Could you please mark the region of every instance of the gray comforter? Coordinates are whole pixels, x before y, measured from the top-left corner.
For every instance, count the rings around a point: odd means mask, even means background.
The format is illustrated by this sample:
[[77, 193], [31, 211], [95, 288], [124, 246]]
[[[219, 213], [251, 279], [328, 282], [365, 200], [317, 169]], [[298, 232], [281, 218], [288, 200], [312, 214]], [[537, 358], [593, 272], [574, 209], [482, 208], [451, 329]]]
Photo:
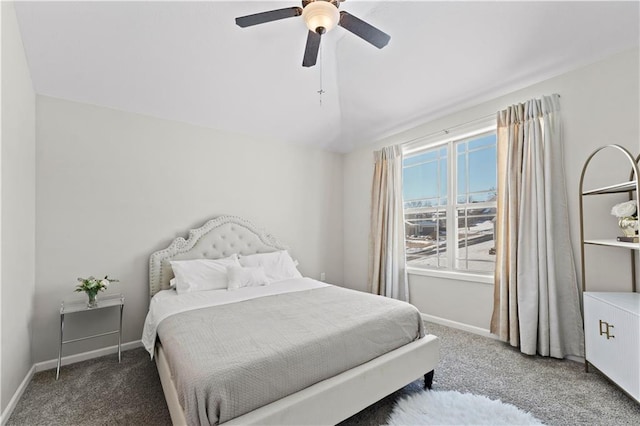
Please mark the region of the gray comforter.
[[359, 365], [425, 335], [419, 311], [411, 305], [391, 299], [337, 287], [331, 286], [322, 288], [276, 295], [176, 314], [162, 321], [158, 328], [158, 335], [165, 351], [177, 389], [189, 425], [213, 425], [227, 421]]

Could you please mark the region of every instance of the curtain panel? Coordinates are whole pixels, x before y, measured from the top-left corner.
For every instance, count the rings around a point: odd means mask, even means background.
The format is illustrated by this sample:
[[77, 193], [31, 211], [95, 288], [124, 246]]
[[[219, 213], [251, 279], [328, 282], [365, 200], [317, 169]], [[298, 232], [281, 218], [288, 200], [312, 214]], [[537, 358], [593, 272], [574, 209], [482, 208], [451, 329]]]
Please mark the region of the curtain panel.
[[371, 292], [377, 294], [405, 301], [409, 301], [409, 296], [405, 260], [405, 239], [403, 205], [402, 188], [402, 152], [400, 146], [391, 146], [374, 152], [374, 170], [371, 199], [372, 199], [369, 275]]
[[584, 356], [583, 329], [578, 282], [570, 239], [559, 102], [559, 95], [552, 95], [514, 105], [497, 113], [498, 185], [496, 244], [496, 266], [494, 296], [494, 308], [491, 323], [491, 331], [504, 341], [519, 348], [523, 353], [563, 358], [568, 355]]

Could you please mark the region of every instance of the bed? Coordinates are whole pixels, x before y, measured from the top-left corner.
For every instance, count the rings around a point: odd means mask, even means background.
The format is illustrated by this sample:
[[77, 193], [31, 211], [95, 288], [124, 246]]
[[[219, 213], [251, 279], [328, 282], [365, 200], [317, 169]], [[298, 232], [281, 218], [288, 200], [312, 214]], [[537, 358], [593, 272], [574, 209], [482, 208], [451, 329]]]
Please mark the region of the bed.
[[291, 277], [263, 286], [232, 291], [226, 289], [176, 295], [170, 284], [174, 274], [171, 262], [200, 259], [215, 259], [281, 252], [287, 248], [272, 236], [244, 219], [232, 216], [220, 216], [189, 232], [188, 239], [176, 238], [166, 249], [153, 253], [150, 258], [150, 294], [152, 298], [143, 335], [143, 342], [155, 360], [173, 424], [240, 424], [281, 425], [336, 424], [424, 375], [426, 387], [430, 387], [434, 369], [438, 361], [440, 344], [436, 336], [425, 334], [419, 312], [410, 305], [382, 297], [329, 285], [304, 277]]

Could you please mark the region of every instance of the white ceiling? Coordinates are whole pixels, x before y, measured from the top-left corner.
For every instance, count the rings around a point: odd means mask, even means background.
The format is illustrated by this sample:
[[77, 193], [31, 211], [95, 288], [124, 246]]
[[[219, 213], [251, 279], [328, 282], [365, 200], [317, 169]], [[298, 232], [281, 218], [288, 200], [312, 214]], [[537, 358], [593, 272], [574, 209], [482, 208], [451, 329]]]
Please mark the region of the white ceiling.
[[[234, 17], [301, 4], [298, 0], [282, 2], [261, 1], [199, 2], [28, 2], [15, 5], [36, 93], [274, 140], [311, 145], [344, 152], [404, 128], [508, 92], [640, 44], [640, 6], [639, 2], [405, 2], [395, 1], [373, 2], [348, 0], [339, 7], [375, 25], [392, 36], [389, 45], [380, 51], [339, 26], [323, 37], [321, 66], [306, 69], [301, 66], [307, 31], [301, 16], [242, 29], [234, 24]], [[324, 94], [320, 105], [318, 92], [322, 76]]]

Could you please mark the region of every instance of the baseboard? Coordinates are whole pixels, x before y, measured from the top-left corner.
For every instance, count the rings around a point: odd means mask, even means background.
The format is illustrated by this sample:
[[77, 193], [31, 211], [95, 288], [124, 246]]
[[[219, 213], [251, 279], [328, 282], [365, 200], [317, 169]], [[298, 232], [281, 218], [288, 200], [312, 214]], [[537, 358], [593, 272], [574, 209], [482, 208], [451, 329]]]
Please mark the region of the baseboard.
[[584, 364], [585, 362], [585, 358], [583, 357], [572, 355], [567, 355], [565, 358], [565, 359], [576, 362]]
[[[426, 321], [432, 322], [438, 324], [447, 326], [476, 334], [494, 339], [499, 340], [498, 336], [491, 334], [489, 330], [454, 321], [434, 316], [427, 314], [421, 313], [422, 319]], [[584, 357], [577, 356], [571, 355], [567, 355], [564, 359], [580, 363], [584, 363], [585, 361]]]
[[[57, 359], [37, 363], [32, 366], [4, 410], [0, 415], [0, 426], [4, 426], [10, 417], [17, 404], [31, 380], [35, 372], [39, 372], [57, 367]], [[117, 345], [64, 357], [61, 360], [61, 365], [67, 365], [107, 355], [117, 353]], [[121, 345], [121, 350], [124, 351], [134, 349], [143, 346], [141, 340], [128, 342]]]
[[[62, 357], [61, 362], [62, 366], [100, 357], [103, 356], [117, 353], [117, 345], [111, 346], [91, 351]], [[38, 372], [58, 367], [57, 366], [57, 358], [51, 360], [40, 362], [35, 364], [35, 371]], [[134, 349], [143, 346], [141, 340], [129, 342], [121, 344], [121, 350], [124, 351]]]
[[4, 426], [10, 417], [14, 410], [18, 402], [26, 389], [32, 378], [35, 372], [35, 365], [33, 365], [27, 373], [11, 399], [5, 408], [0, 416], [0, 425]]
[[494, 339], [498, 339], [498, 337], [492, 334], [491, 334], [489, 330], [459, 322], [450, 320], [443, 318], [434, 316], [427, 314], [421, 313], [423, 320], [450, 327], [458, 329]]

